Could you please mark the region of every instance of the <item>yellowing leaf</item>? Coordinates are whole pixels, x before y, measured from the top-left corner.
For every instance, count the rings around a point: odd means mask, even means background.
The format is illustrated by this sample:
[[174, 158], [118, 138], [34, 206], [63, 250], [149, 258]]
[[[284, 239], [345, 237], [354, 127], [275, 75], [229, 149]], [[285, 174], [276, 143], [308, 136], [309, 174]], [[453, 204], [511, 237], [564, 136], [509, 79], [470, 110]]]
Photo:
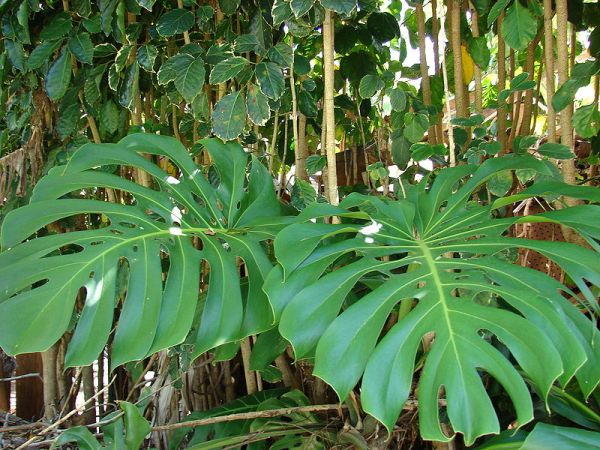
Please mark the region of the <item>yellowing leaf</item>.
[[473, 60], [471, 56], [464, 45], [461, 45], [462, 68], [463, 74], [463, 81], [465, 85], [469, 84], [473, 78], [474, 72], [474, 64]]

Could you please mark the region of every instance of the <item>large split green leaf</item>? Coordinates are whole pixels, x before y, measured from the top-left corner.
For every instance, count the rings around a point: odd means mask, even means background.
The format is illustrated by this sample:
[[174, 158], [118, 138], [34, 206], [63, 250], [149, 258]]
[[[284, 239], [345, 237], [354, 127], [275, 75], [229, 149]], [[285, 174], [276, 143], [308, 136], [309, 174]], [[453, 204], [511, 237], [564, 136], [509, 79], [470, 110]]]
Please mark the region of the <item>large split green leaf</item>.
[[[499, 432], [501, 427], [483, 381], [490, 375], [502, 385], [514, 403], [518, 424], [523, 425], [533, 419], [532, 401], [523, 373], [544, 400], [556, 379], [563, 385], [576, 376], [584, 394], [588, 396], [600, 381], [600, 351], [597, 331], [586, 315], [559, 293], [572, 291], [546, 274], [508, 262], [506, 254], [519, 248], [537, 251], [559, 264], [582, 292], [589, 308], [597, 302], [588, 285], [600, 285], [600, 260], [594, 240], [600, 237], [600, 206], [584, 205], [524, 218], [498, 218], [497, 209], [532, 196], [553, 193], [600, 200], [597, 189], [560, 185], [535, 185], [516, 197], [502, 198], [490, 206], [472, 201], [475, 192], [494, 175], [513, 169], [548, 170], [542, 162], [526, 156], [491, 159], [479, 167], [467, 165], [440, 171], [432, 183], [423, 182], [408, 189], [406, 199], [394, 201], [374, 196], [351, 195], [336, 207], [313, 203], [300, 214], [298, 222], [279, 232], [274, 244], [279, 263], [268, 276], [265, 284], [282, 336], [291, 342], [297, 358], [315, 357], [314, 374], [328, 382], [343, 400], [362, 377], [361, 400], [366, 411], [392, 429], [412, 389], [416, 358], [425, 360], [419, 379], [418, 395], [421, 435], [427, 439], [446, 441], [451, 438], [442, 431], [438, 402], [443, 388], [450, 425], [455, 432], [463, 433], [468, 446], [480, 435]], [[518, 221], [548, 221], [572, 227], [589, 240], [595, 251], [563, 242], [533, 241], [508, 237], [505, 232]], [[383, 327], [398, 304], [401, 313], [399, 321], [386, 332]], [[320, 216], [335, 215], [344, 219], [342, 224], [318, 223]], [[347, 296], [353, 288], [362, 290], [359, 300]], [[430, 348], [422, 348], [425, 336], [434, 339]]]
[[[173, 138], [146, 134], [133, 134], [114, 144], [87, 144], [77, 151], [66, 166], [54, 168], [37, 185], [29, 205], [8, 214], [2, 225], [0, 264], [0, 316], [12, 318], [0, 330], [0, 346], [10, 354], [43, 351], [60, 338], [75, 316], [77, 324], [66, 357], [66, 366], [86, 365], [95, 360], [110, 336], [116, 302], [124, 301], [112, 343], [112, 366], [140, 359], [154, 352], [182, 342], [189, 333], [195, 311], [199, 308], [198, 293], [202, 261], [206, 262], [210, 275], [199, 326], [193, 340], [196, 355], [223, 344], [273, 327], [273, 314], [262, 288], [264, 278], [272, 266], [263, 243], [271, 237], [281, 209], [268, 172], [254, 157], [248, 165], [249, 157], [237, 143], [225, 144], [216, 138], [201, 141], [211, 155], [215, 176], [208, 180], [180, 143]], [[105, 217], [104, 225], [81, 231], [35, 237], [44, 226], [61, 219], [84, 214], [92, 224]], [[154, 188], [144, 187], [101, 169], [113, 165], [135, 167], [148, 173], [153, 178]], [[87, 199], [81, 193], [92, 187], [111, 188], [135, 199], [135, 204], [116, 204]], [[168, 159], [179, 169], [180, 176], [175, 178], [144, 157], [144, 153]], [[83, 309], [73, 317], [75, 301], [82, 287]], [[239, 257], [245, 264], [246, 283], [240, 282]], [[122, 299], [116, 293], [125, 291]]]

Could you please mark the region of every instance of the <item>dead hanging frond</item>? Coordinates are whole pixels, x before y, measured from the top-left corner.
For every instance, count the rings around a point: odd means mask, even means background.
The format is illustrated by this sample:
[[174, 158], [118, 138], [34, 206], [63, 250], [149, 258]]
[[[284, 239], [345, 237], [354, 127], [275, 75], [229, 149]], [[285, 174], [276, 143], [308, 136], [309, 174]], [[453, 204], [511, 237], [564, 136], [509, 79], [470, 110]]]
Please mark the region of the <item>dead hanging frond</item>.
[[15, 195], [20, 197], [25, 195], [29, 187], [34, 185], [40, 177], [44, 163], [43, 156], [43, 128], [45, 112], [50, 105], [46, 96], [41, 90], [33, 94], [34, 107], [31, 118], [31, 134], [29, 139], [24, 146], [0, 158], [0, 206], [9, 200], [12, 194], [12, 187], [14, 182], [17, 183]]

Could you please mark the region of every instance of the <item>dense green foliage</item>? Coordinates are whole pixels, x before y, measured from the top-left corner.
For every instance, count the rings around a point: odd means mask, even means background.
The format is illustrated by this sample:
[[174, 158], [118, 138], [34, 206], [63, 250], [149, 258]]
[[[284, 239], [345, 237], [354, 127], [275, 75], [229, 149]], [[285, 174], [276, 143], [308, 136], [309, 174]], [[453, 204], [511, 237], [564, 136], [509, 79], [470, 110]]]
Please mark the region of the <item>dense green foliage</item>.
[[[600, 3], [566, 0], [377, 1], [367, 0], [65, 0], [61, 1], [0, 0], [0, 318], [0, 348], [10, 354], [54, 351], [55, 381], [46, 373], [46, 420], [57, 420], [74, 402], [81, 382], [86, 399], [96, 391], [98, 410], [76, 425], [105, 417], [100, 440], [89, 427], [71, 427], [54, 444], [75, 442], [83, 448], [327, 448], [332, 447], [393, 448], [429, 440], [464, 447], [534, 449], [557, 443], [564, 449], [600, 447], [600, 359], [597, 324], [600, 283], [599, 137], [600, 129]], [[201, 423], [169, 432], [168, 426], [183, 420]]]

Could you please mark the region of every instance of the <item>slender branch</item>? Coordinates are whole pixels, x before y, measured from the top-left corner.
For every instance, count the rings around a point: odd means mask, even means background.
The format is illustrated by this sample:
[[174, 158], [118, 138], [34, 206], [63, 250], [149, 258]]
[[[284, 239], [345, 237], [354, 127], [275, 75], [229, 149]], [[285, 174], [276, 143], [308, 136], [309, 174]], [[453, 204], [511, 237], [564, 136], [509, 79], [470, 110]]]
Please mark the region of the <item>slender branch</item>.
[[81, 411], [85, 409], [88, 404], [94, 401], [107, 390], [112, 384], [116, 378], [115, 375], [110, 382], [100, 391], [99, 391], [92, 397], [86, 401], [80, 406], [74, 409], [66, 415], [61, 419], [56, 421], [42, 430], [34, 436], [17, 448], [16, 450], [24, 450], [32, 443], [41, 436], [42, 436], [57, 428], [71, 417]]
[[248, 420], [260, 418], [268, 418], [294, 414], [333, 411], [339, 411], [348, 408], [344, 405], [334, 404], [326, 404], [324, 405], [316, 405], [276, 409], [261, 411], [255, 411], [244, 413], [232, 414], [209, 418], [156, 426], [152, 427], [152, 432], [161, 431], [167, 431], [177, 429], [195, 427], [219, 423], [228, 422], [239, 420]]
[[42, 379], [41, 375], [38, 373], [27, 373], [29, 374], [25, 374], [17, 376], [4, 378], [0, 378], [0, 382], [6, 382], [18, 380], [26, 378], [31, 378], [36, 377]]

